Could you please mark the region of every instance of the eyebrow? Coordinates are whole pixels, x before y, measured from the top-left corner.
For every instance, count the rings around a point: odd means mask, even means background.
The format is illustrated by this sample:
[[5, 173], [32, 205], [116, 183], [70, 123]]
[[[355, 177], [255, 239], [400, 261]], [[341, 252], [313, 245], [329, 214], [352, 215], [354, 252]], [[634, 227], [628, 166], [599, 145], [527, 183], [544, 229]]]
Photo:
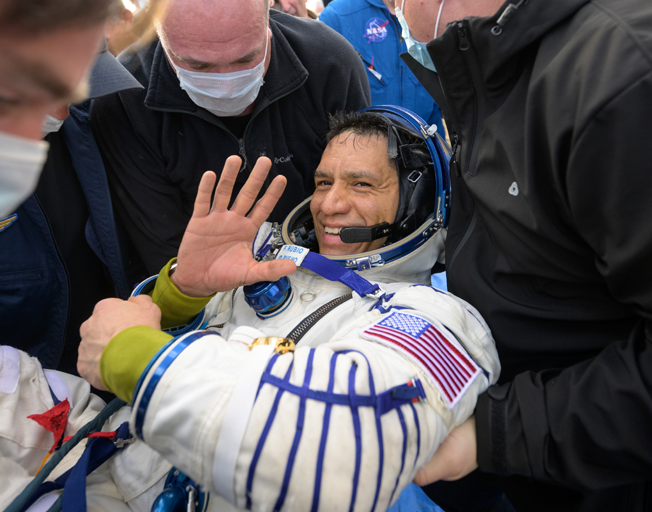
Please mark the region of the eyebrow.
[[[366, 179], [372, 181], [378, 181], [379, 177], [375, 172], [368, 170], [354, 170], [348, 171], [342, 171], [342, 177], [349, 179]], [[330, 173], [327, 172], [318, 168], [315, 172], [314, 177], [317, 178], [327, 178], [331, 176]]]
[[47, 92], [53, 99], [68, 103], [79, 102], [80, 98], [80, 90], [85, 99], [86, 94], [84, 90], [86, 88], [87, 78], [83, 81], [80, 87], [72, 89], [69, 84], [59, 78], [50, 68], [44, 67], [39, 63], [28, 62], [21, 60], [16, 62], [19, 67], [20, 72], [24, 74], [26, 78], [39, 88]]

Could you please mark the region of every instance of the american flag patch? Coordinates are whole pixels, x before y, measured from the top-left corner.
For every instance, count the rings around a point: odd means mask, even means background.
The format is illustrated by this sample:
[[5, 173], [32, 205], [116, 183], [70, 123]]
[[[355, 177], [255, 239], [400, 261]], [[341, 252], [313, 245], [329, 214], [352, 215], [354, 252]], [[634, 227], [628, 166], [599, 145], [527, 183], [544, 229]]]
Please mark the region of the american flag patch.
[[398, 350], [422, 368], [432, 379], [433, 383], [439, 391], [449, 408], [453, 408], [481, 372], [478, 366], [449, 334], [443, 332], [424, 319], [415, 315], [394, 311], [391, 315], [362, 331], [361, 336]]

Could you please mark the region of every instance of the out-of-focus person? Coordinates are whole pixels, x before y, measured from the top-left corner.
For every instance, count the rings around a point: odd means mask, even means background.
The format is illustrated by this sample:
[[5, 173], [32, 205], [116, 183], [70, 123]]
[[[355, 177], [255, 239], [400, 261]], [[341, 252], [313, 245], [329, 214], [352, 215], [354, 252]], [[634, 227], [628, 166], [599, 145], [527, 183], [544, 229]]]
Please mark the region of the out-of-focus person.
[[115, 10], [107, 20], [105, 27], [105, 36], [109, 51], [112, 55], [116, 56], [131, 45], [135, 43], [139, 40], [140, 36], [134, 29], [134, 21], [139, 9], [138, 5], [128, 0], [123, 0], [116, 4]]
[[404, 107], [415, 112], [432, 125], [436, 125], [440, 134], [445, 137], [440, 108], [398, 55], [408, 50], [402, 35], [402, 30], [395, 14], [394, 0], [333, 0], [319, 16], [320, 20], [344, 36], [360, 54], [367, 71], [373, 105], [395, 105]]
[[[0, 229], [0, 277], [0, 318], [4, 332], [3, 343], [17, 347], [38, 358], [44, 368], [57, 369], [76, 374], [77, 348], [80, 341], [79, 328], [82, 322], [91, 315], [95, 304], [104, 298], [117, 296], [126, 298], [132, 290], [127, 275], [128, 262], [119, 242], [109, 191], [102, 160], [90, 130], [90, 100], [79, 104], [61, 106], [47, 115], [43, 128], [44, 139], [49, 145], [49, 153], [36, 189], [17, 210], [5, 219], [6, 225]], [[90, 99], [125, 89], [142, 87], [108, 51], [107, 45], [103, 42], [90, 74], [88, 95]]]
[[236, 192], [241, 187], [257, 159], [265, 155], [273, 161], [269, 181], [278, 174], [288, 177], [288, 187], [269, 219], [279, 221], [314, 190], [313, 174], [324, 148], [323, 137], [328, 130], [328, 114], [356, 110], [369, 104], [369, 89], [364, 69], [357, 54], [345, 40], [318, 22], [294, 17], [269, 9], [268, 3], [261, 0], [228, 1], [174, 0], [170, 5], [167, 15], [157, 28], [158, 38], [138, 51], [124, 56], [122, 62], [145, 87], [143, 91], [126, 91], [96, 100], [93, 106], [92, 126], [104, 157], [118, 212], [148, 272], [155, 273], [176, 253], [192, 211], [193, 203], [201, 175], [207, 170], [221, 170], [228, 155], [239, 154], [244, 162], [236, 183]]
[[[478, 467], [482, 474], [498, 480], [517, 511], [652, 511], [652, 272], [651, 200], [652, 113], [652, 4], [649, 0], [459, 1], [400, 1], [411, 40], [410, 55], [404, 56], [417, 76], [442, 107], [455, 151], [451, 161], [452, 203], [446, 243], [446, 265], [450, 291], [474, 304], [486, 319], [495, 338], [503, 366], [500, 382], [479, 397], [474, 419], [449, 438], [418, 478], [420, 483], [458, 479]], [[475, 481], [437, 482], [440, 488], [467, 486], [457, 494], [474, 498]]]
[[306, 0], [270, 0], [270, 8], [281, 11], [294, 16], [306, 18], [317, 19], [318, 15], [313, 11], [307, 8], [307, 4]]
[[104, 23], [114, 0], [1, 0], [0, 5], [0, 219], [0, 225], [6, 229], [9, 222], [4, 216], [12, 213], [35, 188], [42, 165], [46, 157], [48, 144], [41, 140], [43, 123], [47, 113], [84, 98], [86, 94], [85, 76], [99, 45]]

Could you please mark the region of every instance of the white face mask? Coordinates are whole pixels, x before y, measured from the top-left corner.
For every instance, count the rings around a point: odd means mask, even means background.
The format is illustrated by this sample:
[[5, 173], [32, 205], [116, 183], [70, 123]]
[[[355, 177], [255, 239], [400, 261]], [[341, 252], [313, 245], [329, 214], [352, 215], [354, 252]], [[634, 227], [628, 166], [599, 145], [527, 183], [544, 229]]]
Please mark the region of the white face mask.
[[269, 37], [267, 37], [265, 52], [262, 62], [251, 69], [228, 73], [217, 73], [195, 72], [183, 69], [172, 63], [176, 71], [182, 89], [186, 91], [188, 95], [195, 104], [206, 109], [219, 117], [227, 117], [239, 115], [250, 105], [254, 102], [264, 81], [265, 63], [268, 49]]
[[44, 137], [50, 133], [57, 132], [59, 131], [61, 127], [65, 120], [60, 120], [50, 115], [46, 115], [43, 123], [42, 130], [42, 137]]
[[[427, 49], [427, 43], [417, 41], [411, 36], [407, 22], [403, 14], [402, 9], [397, 7], [395, 10], [397, 18], [402, 29], [402, 36], [405, 40], [408, 52], [418, 63], [430, 70], [436, 72], [436, 68]], [[437, 38], [438, 29], [443, 7], [445, 0], [442, 0], [439, 9], [433, 38]]]
[[47, 142], [28, 139], [0, 132], [0, 218], [14, 212], [36, 188], [41, 171], [46, 159], [49, 146]]

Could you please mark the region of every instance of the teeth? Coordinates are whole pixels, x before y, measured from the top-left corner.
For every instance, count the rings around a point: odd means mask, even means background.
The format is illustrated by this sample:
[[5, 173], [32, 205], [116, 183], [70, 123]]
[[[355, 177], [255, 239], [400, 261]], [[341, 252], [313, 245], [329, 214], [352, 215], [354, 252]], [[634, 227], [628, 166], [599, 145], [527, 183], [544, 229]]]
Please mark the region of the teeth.
[[338, 235], [340, 232], [342, 228], [335, 228], [325, 227], [325, 232], [328, 234]]

